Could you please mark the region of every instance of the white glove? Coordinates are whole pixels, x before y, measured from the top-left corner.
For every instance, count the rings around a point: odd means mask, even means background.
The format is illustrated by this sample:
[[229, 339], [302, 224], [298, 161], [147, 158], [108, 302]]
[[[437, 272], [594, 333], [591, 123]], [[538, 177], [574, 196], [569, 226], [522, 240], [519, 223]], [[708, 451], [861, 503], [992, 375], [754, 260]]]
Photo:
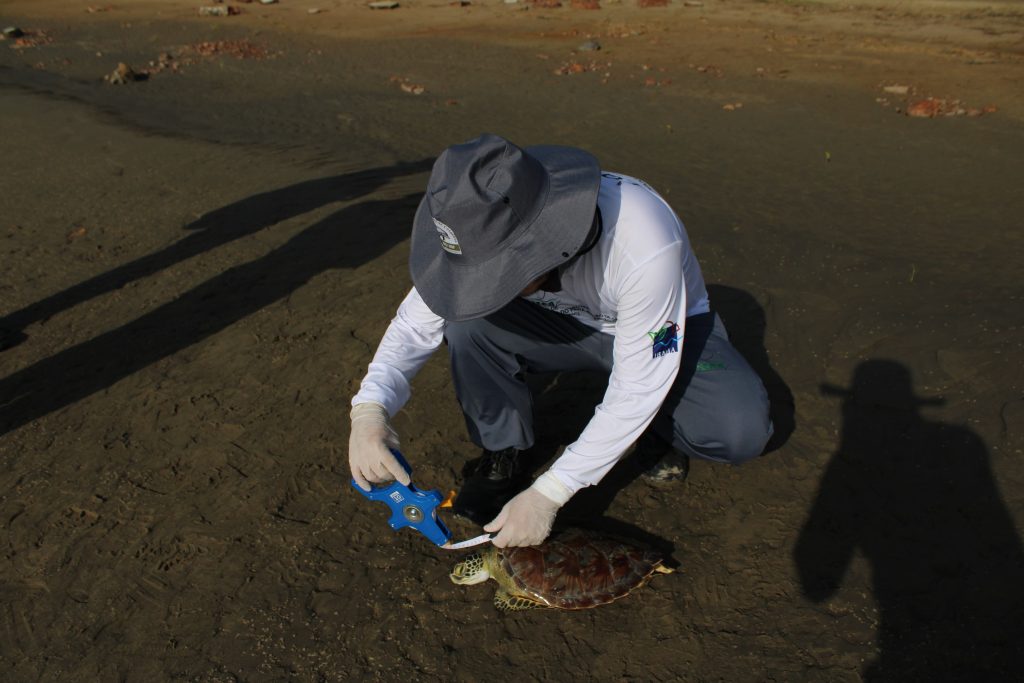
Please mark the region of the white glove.
[[537, 479], [531, 487], [520, 493], [509, 501], [494, 520], [484, 526], [484, 530], [491, 533], [498, 532], [491, 542], [498, 547], [508, 547], [536, 545], [541, 543], [549, 536], [557, 511], [572, 497], [572, 492], [566, 487], [549, 471]]
[[353, 479], [363, 490], [370, 491], [373, 483], [381, 483], [394, 479], [405, 485], [409, 484], [411, 480], [408, 474], [388, 448], [399, 448], [398, 435], [390, 425], [388, 414], [383, 405], [372, 401], [355, 405], [350, 412], [351, 426], [349, 445], [349, 463]]

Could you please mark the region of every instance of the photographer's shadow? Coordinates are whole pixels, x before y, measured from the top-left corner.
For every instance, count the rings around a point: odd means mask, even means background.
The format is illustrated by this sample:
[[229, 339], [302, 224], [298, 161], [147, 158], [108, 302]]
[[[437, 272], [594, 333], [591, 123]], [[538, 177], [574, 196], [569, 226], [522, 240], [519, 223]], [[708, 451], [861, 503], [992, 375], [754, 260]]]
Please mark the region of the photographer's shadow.
[[878, 659], [868, 665], [863, 678], [870, 681], [948, 681], [1019, 680], [1024, 662], [1024, 647], [1016, 629], [1024, 618], [1024, 548], [994, 480], [985, 443], [969, 429], [924, 419], [918, 412], [924, 406], [942, 405], [941, 399], [915, 397], [907, 368], [891, 360], [868, 360], [857, 366], [849, 390], [823, 385], [824, 393], [843, 397], [842, 440], [823, 477], [819, 491], [795, 548], [794, 557], [804, 595], [819, 603], [836, 594], [855, 554], [862, 554], [871, 565], [874, 596], [879, 608]]

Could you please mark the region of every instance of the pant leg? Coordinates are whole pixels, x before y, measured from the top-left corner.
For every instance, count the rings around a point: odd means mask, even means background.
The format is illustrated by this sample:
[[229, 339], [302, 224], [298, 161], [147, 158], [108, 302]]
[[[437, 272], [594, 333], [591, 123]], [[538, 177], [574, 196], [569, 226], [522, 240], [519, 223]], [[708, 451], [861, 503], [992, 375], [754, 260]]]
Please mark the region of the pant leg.
[[553, 312], [521, 299], [516, 299], [506, 307], [487, 317], [469, 321], [447, 323], [445, 334], [448, 345], [454, 387], [465, 417], [470, 438], [480, 447], [496, 450], [512, 447], [525, 450], [534, 444], [532, 397], [524, 377], [529, 372], [567, 371], [610, 368], [612, 338], [588, 327], [569, 316]]
[[731, 344], [721, 319], [714, 312], [688, 317], [685, 328], [680, 372], [653, 425], [655, 432], [676, 448], [692, 456], [725, 463], [738, 464], [760, 455], [773, 431], [767, 393], [759, 377], [747, 362]]

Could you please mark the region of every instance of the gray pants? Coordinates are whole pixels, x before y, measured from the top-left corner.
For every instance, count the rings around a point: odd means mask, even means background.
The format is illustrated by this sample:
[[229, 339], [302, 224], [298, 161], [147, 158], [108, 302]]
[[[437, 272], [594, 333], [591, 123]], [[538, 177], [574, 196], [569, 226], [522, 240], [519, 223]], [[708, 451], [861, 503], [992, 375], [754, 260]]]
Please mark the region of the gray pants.
[[[552, 312], [518, 298], [500, 311], [479, 320], [448, 323], [446, 331], [455, 390], [466, 419], [471, 440], [484, 449], [499, 450], [510, 447], [527, 449], [534, 444], [532, 398], [524, 376], [529, 373], [560, 371], [597, 370], [611, 372], [613, 337], [591, 329], [570, 316]], [[759, 377], [731, 344], [720, 318], [712, 312], [686, 319], [680, 373], [650, 428], [662, 438], [692, 456], [735, 465], [760, 455], [773, 431], [767, 394]]]

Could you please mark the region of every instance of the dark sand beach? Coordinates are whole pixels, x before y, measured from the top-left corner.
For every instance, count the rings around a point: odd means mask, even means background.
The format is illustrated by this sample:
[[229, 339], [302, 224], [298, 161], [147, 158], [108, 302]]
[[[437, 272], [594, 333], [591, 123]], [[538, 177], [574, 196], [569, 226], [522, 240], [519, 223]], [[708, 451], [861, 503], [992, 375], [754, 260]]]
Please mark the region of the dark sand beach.
[[[0, 670], [4, 681], [335, 681], [350, 680], [1019, 681], [1024, 665], [1024, 452], [1024, 5], [1018, 2], [680, 2], [642, 9], [631, 0], [560, 6], [413, 0], [381, 12], [347, 0], [284, 0], [272, 5], [236, 2], [238, 16], [199, 17], [199, 3], [165, 0], [99, 3], [11, 0], [0, 5], [0, 22], [25, 32], [0, 41], [0, 521]], [[407, 264], [411, 219], [436, 154], [485, 130], [523, 144], [569, 144], [591, 149], [605, 169], [643, 177], [670, 201], [687, 226], [716, 307], [772, 395], [777, 434], [769, 453], [738, 469], [694, 461], [686, 483], [655, 487], [622, 470], [567, 509], [567, 520], [633, 534], [669, 551], [680, 569], [618, 602], [590, 611], [498, 613], [492, 586], [455, 586], [447, 575], [461, 554], [436, 548], [412, 531], [391, 532], [385, 508], [352, 492], [347, 475], [348, 402], [398, 302], [410, 286]], [[474, 457], [440, 352], [416, 379], [412, 402], [394, 419], [418, 484], [458, 489], [464, 461]], [[601, 377], [558, 376], [537, 381], [538, 468], [574, 439], [601, 397]], [[103, 81], [121, 62], [145, 78], [120, 85]], [[905, 112], [928, 98], [938, 117], [911, 117]], [[479, 532], [468, 523], [448, 520], [460, 539]]]

